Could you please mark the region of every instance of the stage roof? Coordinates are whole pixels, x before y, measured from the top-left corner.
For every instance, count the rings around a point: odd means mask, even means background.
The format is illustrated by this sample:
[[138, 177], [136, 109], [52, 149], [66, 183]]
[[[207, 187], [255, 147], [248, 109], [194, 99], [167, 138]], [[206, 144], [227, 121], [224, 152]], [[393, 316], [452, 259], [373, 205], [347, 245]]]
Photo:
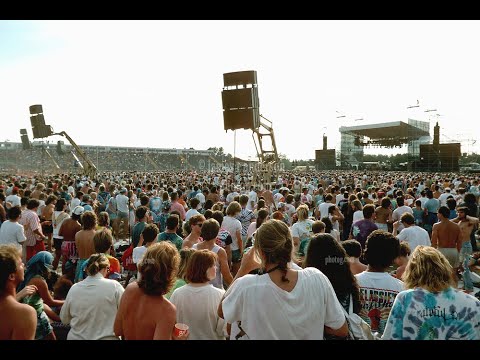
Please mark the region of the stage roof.
[[342, 133], [349, 133], [353, 135], [365, 136], [371, 139], [396, 138], [405, 138], [410, 137], [417, 138], [423, 136], [429, 136], [429, 132], [417, 127], [401, 121], [395, 121], [397, 122], [380, 123], [347, 127], [341, 126], [339, 130]]

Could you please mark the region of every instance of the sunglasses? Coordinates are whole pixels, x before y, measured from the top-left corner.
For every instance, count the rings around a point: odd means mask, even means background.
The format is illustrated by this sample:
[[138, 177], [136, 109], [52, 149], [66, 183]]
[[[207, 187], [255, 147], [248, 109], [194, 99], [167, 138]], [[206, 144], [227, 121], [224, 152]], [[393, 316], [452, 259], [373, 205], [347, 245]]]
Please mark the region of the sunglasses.
[[203, 224], [204, 223], [198, 223], [194, 225], [195, 227], [195, 225], [200, 227], [201, 228]]

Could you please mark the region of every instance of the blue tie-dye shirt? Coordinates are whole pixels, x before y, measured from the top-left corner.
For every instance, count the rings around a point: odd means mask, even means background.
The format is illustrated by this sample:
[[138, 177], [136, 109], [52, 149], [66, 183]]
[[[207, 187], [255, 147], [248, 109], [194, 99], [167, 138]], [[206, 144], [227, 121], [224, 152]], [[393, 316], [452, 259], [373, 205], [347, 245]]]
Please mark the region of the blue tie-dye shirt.
[[397, 296], [389, 316], [382, 339], [407, 340], [480, 340], [480, 301], [474, 297], [451, 287], [439, 293], [432, 293], [422, 288], [418, 288], [402, 291]]

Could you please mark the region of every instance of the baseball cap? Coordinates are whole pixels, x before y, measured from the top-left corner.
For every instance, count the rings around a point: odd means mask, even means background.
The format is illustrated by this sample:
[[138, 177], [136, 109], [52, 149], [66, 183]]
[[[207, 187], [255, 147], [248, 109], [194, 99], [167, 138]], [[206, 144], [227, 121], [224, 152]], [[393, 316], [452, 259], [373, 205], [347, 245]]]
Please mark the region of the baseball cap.
[[73, 211], [72, 213], [76, 215], [81, 215], [83, 214], [85, 210], [84, 207], [80, 206], [76, 206]]
[[121, 188], [120, 191], [120, 193], [126, 193], [127, 191], [127, 189], [125, 188]]
[[278, 207], [278, 209], [281, 208], [285, 207], [285, 203], [283, 202], [279, 202], [278, 205], [277, 209]]

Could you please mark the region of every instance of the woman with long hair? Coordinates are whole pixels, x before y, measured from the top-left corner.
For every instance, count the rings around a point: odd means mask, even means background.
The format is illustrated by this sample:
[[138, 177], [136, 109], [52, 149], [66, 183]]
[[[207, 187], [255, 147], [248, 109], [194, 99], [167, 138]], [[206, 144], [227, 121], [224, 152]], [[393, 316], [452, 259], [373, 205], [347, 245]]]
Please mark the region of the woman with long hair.
[[324, 217], [320, 220], [325, 224], [325, 233], [327, 234], [331, 234], [334, 238], [335, 239], [340, 242], [340, 236], [339, 232], [335, 229], [333, 228], [333, 224], [330, 218], [328, 217]]
[[314, 221], [308, 218], [308, 212], [309, 210], [307, 205], [303, 204], [298, 206], [296, 212], [298, 219], [298, 221], [293, 224], [291, 228], [291, 232], [292, 234], [295, 252], [297, 252], [301, 242], [309, 238], [313, 235], [312, 230], [312, 226]]
[[174, 285], [180, 259], [176, 246], [166, 240], [149, 246], [137, 267], [141, 279], [128, 285], [123, 296], [118, 310], [113, 328], [116, 335], [128, 340], [157, 340], [184, 339], [188, 338], [189, 332], [181, 336], [176, 336], [174, 329], [176, 321], [176, 308], [165, 296]]
[[432, 247], [420, 245], [416, 247], [411, 256], [402, 278], [404, 282], [406, 290], [399, 292], [396, 296], [386, 324], [382, 339], [404, 340], [480, 340], [480, 301], [474, 297], [456, 289], [452, 274], [452, 268], [445, 256], [436, 249]]
[[50, 290], [53, 290], [53, 284], [49, 287], [49, 282], [51, 274], [52, 263], [54, 259], [53, 255], [47, 251], [41, 251], [32, 257], [27, 263], [24, 280], [17, 288], [17, 293], [27, 286], [34, 285], [39, 291], [22, 299], [22, 302], [31, 306], [37, 311], [37, 327], [35, 337], [36, 340], [55, 340], [56, 338], [49, 320], [49, 316], [53, 320], [60, 320], [50, 307], [58, 307], [64, 304], [64, 300], [55, 300], [52, 296]]
[[[360, 310], [360, 294], [358, 285], [355, 277], [350, 268], [347, 253], [339, 242], [335, 240], [331, 234], [323, 233], [313, 238], [310, 242], [306, 252], [306, 256], [304, 262], [304, 267], [314, 267], [320, 270], [330, 280], [338, 300], [345, 310], [349, 312], [350, 303], [352, 303], [352, 308], [354, 313], [359, 314]], [[324, 336], [328, 339], [330, 336]]]
[[180, 256], [180, 260], [177, 274], [176, 275], [176, 280], [173, 287], [171, 289], [165, 296], [169, 300], [171, 296], [176, 289], [181, 287], [187, 284], [186, 278], [185, 276], [188, 262], [191, 256], [196, 250], [192, 248], [184, 248], [179, 251]]
[[[324, 339], [324, 332], [342, 337], [347, 336], [348, 330], [343, 310], [327, 277], [315, 268], [293, 269], [291, 265], [293, 242], [289, 227], [280, 220], [267, 220], [257, 231], [254, 247], [244, 256], [235, 280], [226, 293], [218, 309], [219, 315], [229, 324], [235, 324], [236, 335], [232, 326], [231, 337], [253, 339]], [[258, 268], [262, 269], [262, 275], [251, 275], [250, 272]]]
[[59, 231], [62, 224], [66, 219], [70, 218], [69, 214], [65, 211], [67, 207], [65, 199], [61, 198], [56, 202], [54, 211], [52, 215], [53, 242], [53, 246], [55, 250], [55, 257], [52, 265], [55, 270], [57, 269], [62, 253], [61, 254], [61, 249], [63, 241], [63, 236], [59, 236]]
[[70, 324], [71, 328], [67, 336], [67, 340], [114, 340], [118, 339], [113, 332], [113, 326], [116, 315], [124, 289], [120, 283], [115, 280], [111, 280], [107, 278], [110, 266], [110, 263], [106, 255], [102, 253], [97, 253], [90, 256], [87, 261], [86, 267], [87, 277], [83, 280], [73, 285], [68, 292], [65, 302], [60, 312], [60, 317], [63, 324]]
[[256, 231], [269, 217], [269, 213], [267, 209], [263, 208], [259, 210], [257, 214], [256, 221], [252, 222], [249, 226], [248, 230], [247, 231], [247, 242], [244, 247], [247, 247], [252, 246], [252, 241], [253, 235]]

